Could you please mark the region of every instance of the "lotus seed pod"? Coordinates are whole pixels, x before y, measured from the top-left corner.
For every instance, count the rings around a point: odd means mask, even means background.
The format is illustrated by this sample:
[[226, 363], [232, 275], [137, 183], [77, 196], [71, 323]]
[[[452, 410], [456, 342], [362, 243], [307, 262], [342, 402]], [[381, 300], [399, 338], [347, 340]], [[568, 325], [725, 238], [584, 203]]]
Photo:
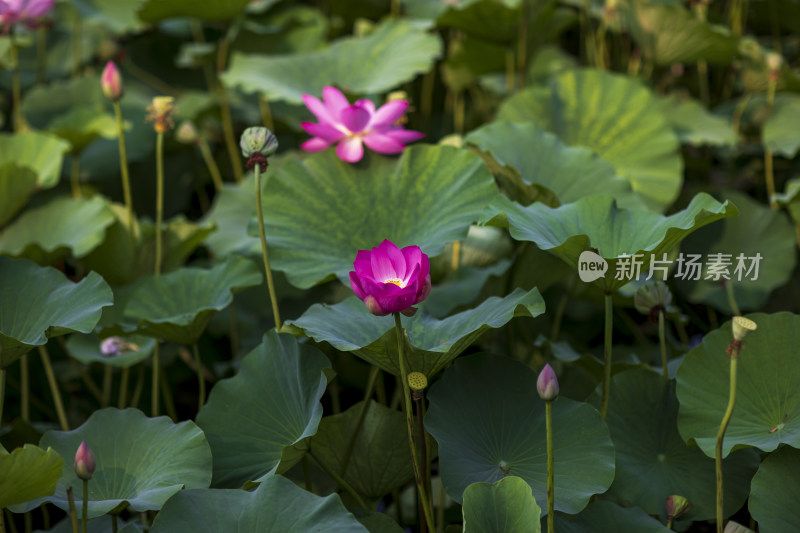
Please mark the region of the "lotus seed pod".
[[81, 479], [87, 481], [91, 479], [96, 467], [95, 458], [93, 452], [86, 442], [87, 441], [82, 441], [76, 453], [74, 463], [74, 470], [77, 476]]
[[245, 130], [240, 139], [240, 146], [244, 157], [249, 158], [257, 154], [267, 157], [273, 154], [278, 148], [278, 141], [275, 135], [269, 129], [262, 127], [250, 127]]
[[744, 340], [747, 335], [757, 329], [757, 324], [751, 320], [741, 316], [735, 316], [732, 321], [732, 330], [734, 339], [740, 342]]
[[198, 139], [198, 133], [197, 129], [194, 124], [190, 121], [183, 121], [176, 131], [175, 136], [177, 141], [186, 144], [194, 144]]
[[688, 499], [679, 495], [670, 495], [666, 501], [666, 509], [668, 518], [674, 519], [679, 517], [688, 512], [692, 506]]
[[770, 71], [776, 72], [780, 70], [782, 66], [783, 60], [782, 56], [779, 53], [771, 52], [766, 55], [766, 63]]
[[151, 105], [147, 107], [148, 113], [147, 120], [154, 122], [154, 127], [155, 131], [161, 133], [165, 132], [174, 125], [172, 121], [172, 114], [174, 110], [174, 98], [167, 96], [153, 97]]
[[655, 281], [642, 286], [636, 291], [634, 298], [634, 303], [637, 310], [643, 314], [652, 315], [654, 310], [664, 310], [672, 303], [672, 295], [670, 290], [664, 281]]
[[546, 401], [552, 401], [559, 395], [559, 385], [557, 377], [551, 366], [547, 363], [540, 373], [537, 379], [537, 390], [540, 397]]
[[428, 381], [426, 375], [420, 372], [411, 372], [407, 376], [409, 387], [415, 391], [421, 391], [425, 389], [428, 385]]

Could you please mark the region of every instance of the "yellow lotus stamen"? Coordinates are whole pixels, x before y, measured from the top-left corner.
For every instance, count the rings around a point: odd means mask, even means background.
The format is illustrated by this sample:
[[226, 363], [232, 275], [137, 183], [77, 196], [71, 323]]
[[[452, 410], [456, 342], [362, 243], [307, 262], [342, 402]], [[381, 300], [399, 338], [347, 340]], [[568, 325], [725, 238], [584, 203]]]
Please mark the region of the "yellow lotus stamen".
[[391, 283], [401, 288], [405, 288], [405, 283], [400, 279], [394, 278], [396, 279], [388, 279], [383, 282], [386, 283]]

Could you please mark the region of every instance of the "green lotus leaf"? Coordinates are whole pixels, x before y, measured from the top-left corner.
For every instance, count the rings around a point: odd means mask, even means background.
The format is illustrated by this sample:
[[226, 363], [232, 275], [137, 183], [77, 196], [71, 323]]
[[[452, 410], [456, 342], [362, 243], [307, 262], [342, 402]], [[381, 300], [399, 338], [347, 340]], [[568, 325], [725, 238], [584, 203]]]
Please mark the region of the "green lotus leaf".
[[214, 487], [240, 487], [249, 482], [263, 482], [277, 473], [282, 454], [285, 460], [280, 469], [287, 470], [302, 457], [307, 447], [307, 439], [316, 433], [323, 411], [320, 400], [326, 389], [327, 379], [323, 370], [332, 367], [327, 358], [316, 348], [299, 344], [291, 335], [280, 335], [273, 330], [264, 335], [264, 341], [243, 359], [239, 373], [234, 377], [218, 382], [211, 391], [208, 401], [197, 417], [198, 425], [204, 430], [214, 455]]
[[541, 510], [534, 497], [530, 486], [521, 477], [507, 476], [492, 484], [480, 482], [473, 483], [466, 488], [463, 495], [463, 515], [464, 533], [541, 533], [540, 516]]
[[758, 531], [764, 533], [776, 533], [800, 530], [800, 510], [796, 504], [800, 499], [800, 451], [787, 445], [767, 456], [762, 463], [752, 480], [750, 497], [748, 507], [753, 517], [757, 522], [759, 527]]
[[[136, 409], [105, 408], [94, 412], [83, 425], [72, 431], [49, 431], [41, 438], [40, 447], [51, 446], [63, 457], [73, 458], [81, 442], [86, 441], [95, 455], [96, 469], [88, 485], [89, 494], [88, 515], [91, 519], [129, 506], [135, 511], [159, 510], [169, 498], [182, 489], [208, 488], [211, 478], [211, 452], [202, 431], [191, 421], [175, 424], [167, 417], [149, 418]], [[33, 499], [11, 509], [15, 512], [26, 512], [48, 501], [68, 512], [67, 488], [73, 487], [75, 501], [81, 501], [83, 496], [83, 484], [74, 471], [72, 459], [64, 463], [54, 496]]]
[[119, 368], [130, 367], [141, 362], [150, 357], [155, 345], [155, 339], [138, 335], [132, 335], [123, 339], [128, 343], [128, 348], [119, 355], [104, 355], [100, 349], [102, 341], [96, 336], [92, 334], [76, 334], [70, 336], [65, 345], [69, 355], [84, 364], [98, 363]]
[[213, 313], [227, 307], [233, 300], [233, 294], [236, 290], [260, 284], [263, 278], [259, 268], [255, 263], [237, 255], [229, 255], [226, 261], [210, 269], [202, 269], [187, 267], [159, 276], [148, 276], [139, 280], [127, 291], [127, 297], [121, 302], [122, 326], [123, 331], [134, 332], [168, 341], [191, 345], [199, 338]]
[[[373, 155], [357, 166], [339, 160], [332, 150], [312, 155], [301, 162], [290, 161], [269, 178], [263, 197], [263, 210], [272, 268], [284, 271], [292, 284], [300, 288], [307, 288], [334, 275], [346, 280], [358, 250], [369, 249], [388, 238], [400, 247], [415, 245], [431, 256], [438, 254], [447, 242], [461, 240], [466, 236], [471, 223], [479, 218], [481, 212], [497, 192], [491, 176], [476, 156], [465, 151], [443, 146], [415, 146], [405, 150], [399, 160]], [[256, 224], [251, 222], [250, 235], [258, 235]]]
[[785, 185], [785, 189], [783, 193], [776, 193], [773, 197], [773, 199], [779, 206], [786, 207], [795, 225], [800, 225], [800, 178], [794, 178], [786, 181]]
[[300, 4], [285, 4], [269, 12], [261, 19], [249, 18], [240, 30], [231, 44], [231, 50], [246, 53], [269, 54], [287, 54], [317, 50], [324, 46], [330, 31], [330, 22], [325, 13], [319, 8]]
[[532, 121], [548, 132], [555, 133], [566, 145], [587, 147], [613, 166], [618, 175], [630, 181], [633, 189], [652, 207], [663, 210], [677, 198], [682, 182], [682, 161], [680, 157], [678, 139], [658, 108], [658, 102], [648, 88], [632, 78], [595, 70], [570, 70], [555, 77], [549, 87], [535, 86], [517, 93], [504, 102], [498, 113], [498, 118], [518, 122]]
[[796, 244], [796, 235], [792, 224], [786, 215], [754, 200], [749, 195], [727, 190], [719, 195], [735, 204], [739, 212], [737, 217], [728, 218], [688, 236], [681, 245], [681, 251], [685, 254], [701, 254], [704, 265], [700, 279], [677, 279], [677, 286], [690, 302], [708, 304], [727, 314], [732, 314], [727, 288], [708, 269], [709, 264], [713, 264], [713, 254], [724, 254], [719, 258], [727, 261], [730, 288], [740, 309], [757, 310], [763, 306], [775, 289], [785, 285], [791, 279], [796, 263], [796, 254], [785, 252]]
[[638, 507], [622, 507], [610, 501], [598, 500], [589, 505], [584, 511], [575, 516], [570, 516], [560, 513], [556, 513], [554, 527], [560, 533], [607, 533], [609, 524], [613, 524], [614, 530], [641, 533], [668, 533], [673, 530], [668, 528]]
[[762, 136], [764, 145], [775, 154], [791, 158], [795, 156], [800, 148], [800, 134], [797, 130], [796, 125], [800, 119], [800, 95], [790, 94], [782, 94], [780, 98], [776, 98], [773, 112], [764, 124]]
[[[400, 317], [407, 335], [407, 351], [408, 371], [418, 371], [432, 377], [472, 344], [488, 329], [501, 327], [517, 316], [536, 317], [544, 312], [544, 301], [536, 288], [528, 292], [518, 288], [504, 298], [490, 297], [477, 307], [440, 320], [421, 310], [412, 317]], [[292, 326], [303, 329], [304, 334], [319, 342], [327, 342], [339, 350], [348, 351], [390, 373], [399, 376], [396, 329], [392, 316], [377, 317], [370, 313], [362, 301], [355, 297], [351, 297], [336, 305], [313, 305], [298, 319], [287, 323]]]
[[[631, 185], [627, 180], [618, 176], [612, 166], [598, 157], [589, 149], [580, 146], [572, 147], [566, 145], [555, 135], [545, 132], [535, 124], [530, 122], [515, 123], [506, 121], [498, 121], [475, 130], [465, 138], [466, 142], [477, 146], [479, 153], [495, 176], [504, 184], [503, 175], [514, 172], [525, 184], [544, 189], [542, 202], [554, 207], [562, 203], [570, 203], [590, 194], [608, 194], [634, 205], [639, 203], [632, 193]], [[555, 202], [547, 201], [547, 194], [550, 190], [557, 197]]]
[[404, 533], [404, 530], [391, 518], [386, 514], [380, 512], [376, 512], [357, 510], [355, 515], [360, 523], [371, 533]]
[[447, 275], [440, 283], [434, 286], [429, 295], [419, 306], [436, 318], [444, 318], [454, 309], [461, 305], [469, 304], [475, 301], [489, 278], [493, 276], [501, 276], [508, 270], [512, 263], [512, 259], [502, 259], [495, 264], [485, 268], [480, 268], [469, 266], [461, 266], [456, 270]]
[[305, 491], [286, 478], [276, 476], [265, 480], [252, 492], [228, 489], [217, 489], [182, 491], [170, 500], [156, 518], [153, 524], [152, 533], [169, 533], [188, 530], [198, 533], [217, 533], [223, 531], [272, 531], [284, 533], [306, 533], [314, 531], [324, 531], [328, 533], [369, 533], [344, 506], [337, 495], [330, 495], [324, 498]]
[[511, 46], [518, 38], [521, 10], [521, 1], [510, 1], [475, 0], [464, 2], [459, 2], [457, 7], [449, 9], [438, 17], [437, 26], [455, 28], [488, 41], [507, 46]]
[[[774, 450], [783, 443], [800, 448], [800, 389], [796, 386], [800, 379], [800, 361], [797, 357], [797, 343], [800, 339], [800, 316], [785, 312], [773, 314], [754, 314], [746, 316], [757, 323], [758, 329], [745, 339], [738, 361], [738, 378], [735, 408], [723, 441], [723, 456], [738, 448], [752, 446], [766, 452]], [[727, 406], [729, 391], [729, 359], [726, 350], [732, 338], [730, 321], [705, 336], [702, 343], [686, 355], [677, 373], [677, 396], [680, 403], [678, 426], [682, 437], [689, 443], [695, 442], [707, 456], [715, 457], [715, 441], [721, 418]]]
[[42, 265], [49, 265], [60, 259], [70, 255], [76, 258], [84, 257], [104, 241], [107, 229], [114, 221], [114, 216], [103, 197], [96, 196], [92, 198], [82, 198], [60, 197], [42, 206], [28, 210], [0, 234], [0, 254], [30, 259]]
[[[388, 408], [370, 400], [362, 425], [345, 472], [343, 477], [358, 493], [370, 500], [376, 501], [413, 478], [412, 459], [408, 444], [406, 422], [402, 412]], [[360, 402], [342, 413], [325, 417], [321, 420], [316, 434], [311, 439], [310, 446], [315, 458], [334, 472], [341, 473], [343, 464], [351, 438], [356, 427], [363, 402]]]
[[14, 163], [10, 163], [0, 166], [0, 228], [12, 219], [27, 204], [28, 200], [36, 191], [38, 187], [36, 172], [29, 168], [18, 165]]
[[695, 230], [722, 218], [736, 216], [738, 212], [735, 206], [727, 201], [721, 204], [708, 194], [698, 193], [685, 209], [669, 216], [663, 216], [653, 211], [642, 209], [627, 210], [618, 208], [612, 197], [601, 195], [590, 196], [557, 208], [551, 208], [539, 203], [524, 207], [504, 197], [498, 197], [491, 207], [492, 213], [504, 213], [507, 219], [511, 235], [514, 239], [533, 242], [541, 249], [551, 251], [574, 269], [579, 271], [579, 257], [585, 251], [593, 249], [609, 264], [606, 274], [593, 282], [605, 291], [612, 292], [638, 276], [629, 268], [634, 262], [630, 259], [619, 259], [625, 256], [637, 256], [641, 261], [641, 273], [648, 274], [652, 257], [659, 260], [684, 238]]
[[[325, 85], [337, 85], [348, 92], [360, 94], [378, 94], [388, 91], [428, 70], [441, 52], [441, 43], [438, 37], [426, 32], [424, 28], [406, 21], [389, 20], [376, 27], [374, 31], [365, 37], [346, 37], [319, 51], [274, 56], [233, 54], [228, 70], [222, 75], [222, 80], [228, 87], [236, 87], [245, 92], [258, 92], [271, 102], [284, 101], [293, 104], [302, 104], [302, 94], [320, 95]], [[404, 50], [401, 55], [396, 50]]]
[[[249, 174], [240, 184], [228, 184], [215, 196], [213, 205], [206, 216], [206, 220], [216, 223], [217, 230], [207, 238], [206, 244], [215, 256], [223, 257], [232, 252], [239, 252], [257, 257], [261, 252], [259, 237], [248, 235], [247, 227], [256, 210], [253, 180], [253, 175]], [[277, 167], [270, 161], [269, 175], [273, 174]]]
[[731, 63], [738, 54], [738, 46], [739, 38], [731, 34], [727, 28], [710, 24], [701, 20], [683, 5], [660, 5], [642, 1], [632, 2], [630, 10], [625, 14], [630, 24], [630, 29], [633, 39], [642, 49], [644, 54], [658, 65], [672, 65], [678, 63], [694, 63], [701, 59], [710, 63], [726, 65]]
[[93, 272], [78, 283], [72, 283], [61, 272], [49, 267], [40, 267], [28, 260], [0, 257], [0, 292], [3, 296], [0, 303], [0, 368], [5, 368], [34, 347], [46, 344], [48, 338], [71, 332], [89, 333], [100, 319], [103, 307], [113, 304], [113, 296], [109, 287], [99, 275]]
[[731, 147], [736, 146], [737, 138], [729, 121], [722, 117], [710, 114], [698, 101], [689, 98], [685, 99], [680, 99], [676, 97], [669, 97], [659, 99], [659, 106], [664, 116], [682, 143], [697, 146], [706, 145], [710, 146]]
[[[537, 501], [546, 501], [547, 465], [545, 435], [545, 405], [536, 392], [537, 373], [511, 358], [478, 354], [456, 360], [440, 380], [432, 386], [428, 395], [430, 407], [425, 419], [425, 426], [439, 444], [440, 472], [448, 495], [459, 503], [468, 486], [476, 482], [493, 483], [508, 475], [521, 477], [531, 486]], [[605, 424], [596, 410], [587, 404], [571, 400], [562, 396], [552, 403], [553, 419], [555, 509], [569, 513], [577, 513], [587, 505], [592, 494], [604, 493], [614, 479], [614, 448]]]
[[[112, 530], [112, 518], [110, 514], [92, 519], [87, 526], [87, 533], [107, 533]], [[124, 520], [117, 519], [118, 529], [118, 533], [145, 533], [146, 529], [138, 522], [134, 521], [126, 523]], [[46, 530], [35, 530], [34, 533], [73, 533], [73, 531], [70, 517], [66, 517], [50, 529]]]
[[136, 11], [142, 0], [117, 0], [113, 2], [107, 2], [100, 0], [75, 0], [74, 4], [80, 14], [83, 24], [94, 25], [105, 28], [109, 28], [116, 34], [140, 31], [145, 27], [136, 15]]
[[250, 0], [205, 0], [201, 2], [190, 0], [145, 0], [139, 4], [138, 17], [145, 22], [157, 22], [168, 18], [185, 17], [194, 17], [202, 20], [217, 21], [227, 21], [237, 17], [243, 13]]
[[0, 470], [3, 474], [0, 478], [0, 510], [15, 504], [22, 503], [30, 499], [52, 495], [56, 489], [56, 485], [61, 475], [63, 461], [58, 453], [50, 447], [46, 450], [30, 444], [26, 444], [22, 447], [17, 448], [8, 453], [0, 445]]
[[63, 157], [69, 150], [69, 144], [55, 136], [50, 134], [37, 132], [25, 132], [27, 133], [10, 134], [0, 133], [0, 166], [12, 164], [31, 169], [36, 173], [38, 188], [43, 189], [52, 188], [59, 182]]
[[[616, 471], [614, 481], [608, 493], [629, 505], [640, 507], [649, 514], [666, 519], [665, 500], [669, 495], [678, 494], [687, 498], [693, 506], [682, 520], [697, 521], [713, 519], [716, 513], [714, 461], [697, 448], [687, 446], [679, 434], [677, 425], [678, 405], [673, 384], [654, 371], [640, 368], [619, 373], [612, 378], [610, 406], [606, 421], [615, 447], [616, 457]], [[759, 456], [751, 450], [739, 450], [723, 463], [725, 485], [724, 510], [727, 517], [741, 508], [748, 496], [749, 482], [758, 466]], [[599, 392], [593, 398], [594, 405], [599, 405]]]

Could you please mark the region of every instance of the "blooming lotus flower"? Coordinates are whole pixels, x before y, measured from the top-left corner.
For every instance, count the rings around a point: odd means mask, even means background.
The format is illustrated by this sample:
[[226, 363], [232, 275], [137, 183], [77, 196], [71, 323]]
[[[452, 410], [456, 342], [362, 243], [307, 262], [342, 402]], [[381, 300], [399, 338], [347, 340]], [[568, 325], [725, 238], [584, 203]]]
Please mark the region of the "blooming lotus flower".
[[337, 144], [336, 153], [341, 160], [353, 163], [360, 161], [363, 156], [363, 144], [374, 151], [386, 154], [401, 153], [404, 149], [406, 144], [422, 138], [424, 134], [406, 129], [396, 123], [404, 115], [409, 103], [403, 100], [392, 100], [376, 110], [374, 104], [368, 100], [360, 100], [351, 105], [342, 93], [334, 87], [326, 86], [323, 90], [323, 102], [311, 95], [303, 95], [303, 100], [308, 109], [318, 118], [318, 123], [302, 122], [302, 126], [313, 138], [300, 145], [303, 150], [315, 152], [324, 150], [333, 144]]
[[104, 95], [109, 99], [113, 101], [119, 100], [123, 94], [123, 87], [121, 75], [118, 69], [113, 61], [108, 61], [103, 71], [101, 79], [101, 84]]
[[380, 245], [370, 250], [359, 251], [354, 262], [354, 270], [349, 273], [351, 286], [356, 295], [364, 302], [371, 313], [380, 316], [398, 312], [411, 316], [417, 311], [412, 307], [426, 298], [430, 292], [431, 284], [429, 257], [417, 246], [409, 246], [401, 249], [389, 240], [384, 240]]
[[81, 479], [87, 481], [91, 479], [96, 467], [95, 458], [93, 452], [86, 442], [87, 441], [82, 441], [76, 453], [74, 463], [74, 470], [77, 476]]
[[29, 27], [37, 27], [39, 19], [51, 11], [56, 0], [0, 0], [0, 17], [6, 33], [11, 25], [21, 23]]

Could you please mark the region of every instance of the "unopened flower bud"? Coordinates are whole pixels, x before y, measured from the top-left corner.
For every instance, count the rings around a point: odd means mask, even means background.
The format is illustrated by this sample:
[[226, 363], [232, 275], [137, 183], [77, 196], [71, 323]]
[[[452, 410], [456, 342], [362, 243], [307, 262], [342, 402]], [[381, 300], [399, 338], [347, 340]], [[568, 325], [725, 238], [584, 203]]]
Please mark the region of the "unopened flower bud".
[[662, 281], [655, 281], [639, 287], [634, 296], [634, 304], [637, 310], [642, 313], [650, 316], [651, 320], [657, 321], [659, 312], [664, 312], [672, 301], [672, 295], [667, 285]]
[[683, 515], [689, 511], [692, 506], [688, 499], [679, 495], [670, 495], [666, 501], [666, 508], [668, 519], [675, 519]]
[[537, 380], [537, 390], [540, 397], [546, 401], [552, 401], [559, 395], [559, 387], [558, 380], [555, 373], [550, 365], [546, 364], [540, 373]]
[[732, 322], [732, 331], [734, 339], [740, 342], [744, 340], [747, 335], [757, 329], [757, 324], [751, 320], [741, 316], [734, 316]]
[[190, 121], [183, 121], [177, 129], [175, 135], [177, 141], [186, 144], [194, 144], [198, 139], [198, 131], [194, 124]]
[[736, 522], [731, 520], [726, 525], [724, 529], [724, 533], [754, 533], [752, 530]]
[[100, 347], [101, 353], [106, 356], [113, 356], [121, 354], [125, 350], [127, 346], [127, 342], [120, 337], [110, 337], [103, 340]]
[[91, 479], [95, 469], [95, 458], [93, 452], [86, 442], [87, 441], [82, 441], [75, 455], [74, 470], [77, 476], [81, 479], [87, 481]]
[[120, 73], [113, 61], [108, 61], [103, 71], [101, 79], [101, 84], [104, 95], [112, 101], [117, 101], [123, 96], [123, 85]]
[[420, 391], [424, 390], [428, 386], [428, 382], [427, 378], [425, 374], [420, 372], [410, 372], [407, 377], [408, 383], [411, 389], [415, 391]]

